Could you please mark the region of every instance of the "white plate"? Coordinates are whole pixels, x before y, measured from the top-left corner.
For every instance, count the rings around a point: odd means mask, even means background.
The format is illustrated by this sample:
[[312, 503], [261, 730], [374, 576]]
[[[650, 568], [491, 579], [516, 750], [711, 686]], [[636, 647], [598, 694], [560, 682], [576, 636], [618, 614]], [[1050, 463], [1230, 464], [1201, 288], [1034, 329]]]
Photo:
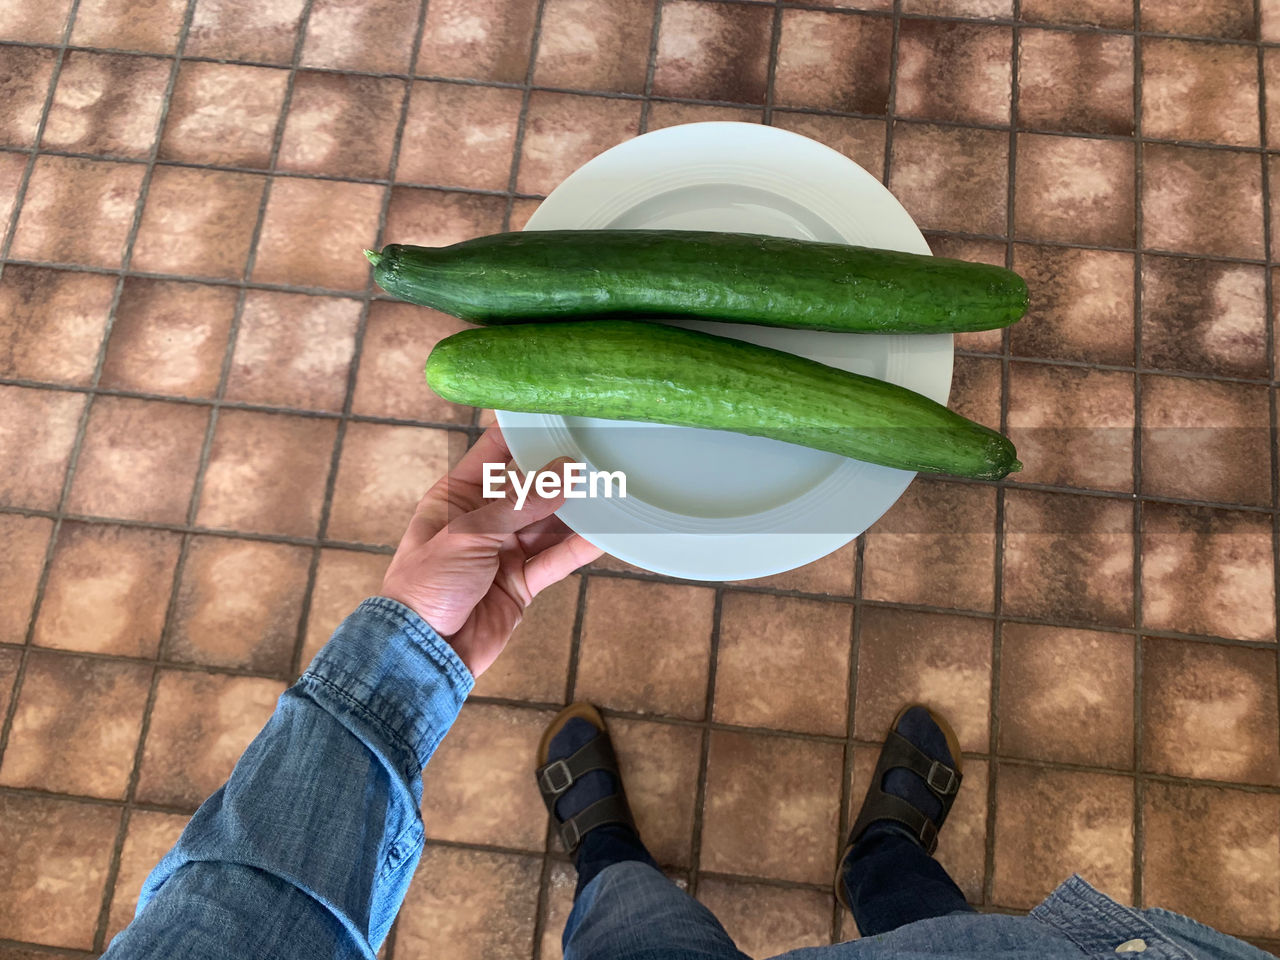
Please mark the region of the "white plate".
[[[496, 414], [519, 468], [530, 471], [563, 454], [596, 469], [626, 472], [628, 498], [569, 500], [558, 513], [568, 525], [613, 556], [657, 573], [698, 580], [748, 579], [777, 573], [809, 563], [846, 544], [878, 519], [904, 491], [915, 474], [775, 441], [717, 431], [501, 411]], [[748, 123], [708, 122], [665, 128], [628, 141], [591, 160], [560, 184], [537, 209], [524, 229], [664, 228], [746, 232], [862, 245], [928, 254], [928, 245], [905, 210], [874, 176], [832, 149], [789, 131]], [[949, 393], [953, 355], [951, 335], [880, 336], [790, 330], [683, 320], [681, 325], [762, 344], [903, 385], [945, 404]]]

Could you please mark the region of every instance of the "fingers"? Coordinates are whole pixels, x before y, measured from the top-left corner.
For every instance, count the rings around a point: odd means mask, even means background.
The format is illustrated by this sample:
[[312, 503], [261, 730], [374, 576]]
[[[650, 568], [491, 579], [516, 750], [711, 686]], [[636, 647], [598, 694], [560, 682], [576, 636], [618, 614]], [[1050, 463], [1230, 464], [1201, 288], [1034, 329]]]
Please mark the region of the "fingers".
[[524, 569], [525, 584], [531, 596], [535, 596], [545, 588], [561, 580], [580, 567], [599, 557], [604, 552], [575, 533], [562, 541], [547, 548], [527, 562]]
[[448, 475], [448, 480], [479, 488], [483, 479], [484, 463], [507, 463], [511, 458], [510, 450], [496, 422], [488, 428], [471, 448], [466, 452], [457, 465]]
[[516, 534], [516, 538], [526, 557], [531, 557], [570, 536], [573, 532], [557, 515], [553, 515], [529, 525]]
[[[494, 501], [450, 522], [447, 528], [447, 533], [481, 537], [499, 544], [510, 535], [550, 516], [564, 501], [563, 485], [558, 485], [556, 494], [549, 497], [539, 496], [534, 483], [530, 482], [522, 507], [517, 508], [517, 494], [513, 484], [508, 484], [505, 497]], [[557, 458], [534, 474], [552, 473], [562, 477], [564, 465], [569, 458]]]

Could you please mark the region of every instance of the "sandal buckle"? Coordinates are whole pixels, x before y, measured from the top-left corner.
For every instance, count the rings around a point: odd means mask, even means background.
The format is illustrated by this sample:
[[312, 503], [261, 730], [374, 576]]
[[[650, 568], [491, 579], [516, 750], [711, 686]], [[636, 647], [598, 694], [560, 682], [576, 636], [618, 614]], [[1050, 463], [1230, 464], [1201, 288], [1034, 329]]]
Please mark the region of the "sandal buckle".
[[[947, 796], [958, 791], [958, 777], [955, 770], [937, 760], [933, 761], [925, 781], [932, 791], [941, 796]], [[940, 774], [945, 774], [945, 779], [940, 778]]]
[[936, 848], [938, 836], [938, 828], [932, 821], [926, 818], [920, 829], [919, 836], [919, 841], [927, 852], [932, 855]]
[[559, 833], [561, 841], [566, 853], [572, 854], [579, 844], [582, 837], [575, 819], [572, 818], [562, 823], [559, 828]]
[[562, 759], [554, 761], [546, 766], [540, 774], [539, 779], [543, 792], [557, 798], [568, 789], [574, 782], [573, 775], [565, 761]]

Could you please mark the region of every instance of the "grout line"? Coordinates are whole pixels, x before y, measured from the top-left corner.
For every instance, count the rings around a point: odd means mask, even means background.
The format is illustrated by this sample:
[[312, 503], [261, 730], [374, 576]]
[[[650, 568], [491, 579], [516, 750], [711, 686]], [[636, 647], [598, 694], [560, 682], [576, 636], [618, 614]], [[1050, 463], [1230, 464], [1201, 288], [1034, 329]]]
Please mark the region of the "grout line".
[[647, 132], [650, 112], [653, 100], [652, 95], [659, 46], [661, 25], [664, 4], [664, 0], [654, 0], [654, 12], [651, 30], [650, 43], [644, 86], [644, 99], [642, 103], [639, 125], [640, 134]]
[[766, 82], [765, 101], [761, 116], [763, 125], [772, 125], [773, 119], [777, 67], [781, 40], [783, 7], [780, 0], [775, 0], [774, 9], [771, 25], [770, 43], [766, 76]]
[[[502, 223], [504, 232], [509, 229], [514, 203], [532, 90], [537, 58], [539, 50], [546, 0], [538, 0], [530, 43], [529, 59], [524, 82], [519, 86], [523, 91], [522, 101], [516, 128], [512, 151], [512, 159], [507, 189], [508, 198]], [[626, 95], [626, 98], [634, 98], [634, 95]]]
[[901, 0], [893, 0], [888, 94], [886, 106], [884, 160], [882, 182], [888, 189], [890, 181], [894, 136], [896, 127], [898, 65], [899, 59], [901, 11]]
[[703, 721], [691, 724], [702, 728], [699, 763], [695, 793], [688, 874], [689, 880], [688, 896], [696, 898], [701, 868], [701, 850], [711, 734], [715, 726], [714, 719], [715, 691], [717, 678], [722, 610], [725, 588], [721, 585], [715, 588], [709, 656], [707, 689]]
[[[1136, 252], [1134, 259], [1133, 340], [1135, 373], [1133, 379], [1134, 415], [1133, 438], [1133, 546], [1132, 595], [1134, 626], [1138, 632], [1134, 637], [1133, 719], [1134, 725], [1133, 760], [1134, 765], [1132, 883], [1132, 902], [1136, 905], [1143, 902], [1144, 818], [1145, 781], [1143, 777], [1142, 696], [1143, 673], [1142, 560], [1142, 542], [1144, 513], [1141, 494], [1143, 489], [1142, 454], [1143, 330], [1143, 255]], [[1145, 232], [1142, 200], [1144, 171], [1144, 151], [1141, 133], [1143, 124], [1143, 53], [1141, 32], [1141, 0], [1132, 0], [1135, 33], [1133, 41], [1133, 106], [1135, 149], [1134, 212], [1134, 245], [1141, 249]]]

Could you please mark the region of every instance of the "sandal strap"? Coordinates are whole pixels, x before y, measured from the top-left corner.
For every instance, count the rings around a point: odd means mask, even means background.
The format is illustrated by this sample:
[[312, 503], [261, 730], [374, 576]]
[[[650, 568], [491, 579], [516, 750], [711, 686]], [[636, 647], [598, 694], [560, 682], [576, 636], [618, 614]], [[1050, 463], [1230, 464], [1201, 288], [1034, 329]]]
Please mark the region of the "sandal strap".
[[575, 852], [586, 833], [597, 827], [614, 823], [623, 824], [635, 829], [634, 821], [624, 795], [620, 794], [613, 794], [594, 802], [579, 813], [558, 824], [558, 832], [565, 851], [571, 855]]
[[549, 809], [554, 810], [554, 803], [583, 776], [591, 771], [602, 770], [617, 775], [618, 771], [616, 756], [608, 736], [603, 732], [568, 757], [550, 762], [537, 769], [537, 781], [540, 792]]
[[[886, 739], [859, 815], [849, 835], [848, 846], [854, 845], [872, 823], [883, 820], [894, 821], [906, 827], [931, 856], [936, 849], [939, 828], [948, 816], [963, 778], [958, 770], [929, 756], [896, 731], [891, 731]], [[906, 769], [918, 775], [941, 804], [941, 811], [936, 821], [926, 815], [907, 800], [883, 790], [884, 777], [892, 769]]]

